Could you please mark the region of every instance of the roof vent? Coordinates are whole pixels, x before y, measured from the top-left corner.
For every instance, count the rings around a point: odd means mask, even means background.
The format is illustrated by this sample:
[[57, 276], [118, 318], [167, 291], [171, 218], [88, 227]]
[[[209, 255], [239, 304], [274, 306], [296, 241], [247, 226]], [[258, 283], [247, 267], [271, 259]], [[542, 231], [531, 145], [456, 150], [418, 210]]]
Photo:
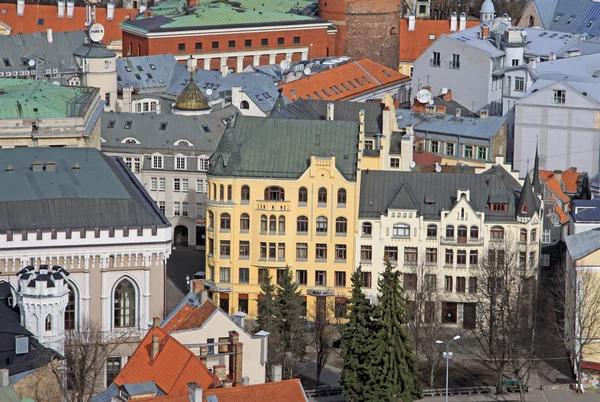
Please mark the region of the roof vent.
[[13, 166], [14, 165], [10, 164], [6, 167], [6, 171], [9, 172], [10, 172], [14, 171]]
[[53, 161], [47, 161], [45, 165], [45, 170], [47, 171], [56, 172], [56, 163]]
[[72, 169], [75, 170], [80, 170], [80, 164], [78, 163], [76, 163], [74, 164]]
[[31, 167], [32, 169], [32, 171], [36, 172], [43, 171], [43, 164], [41, 161], [37, 160], [34, 160]]

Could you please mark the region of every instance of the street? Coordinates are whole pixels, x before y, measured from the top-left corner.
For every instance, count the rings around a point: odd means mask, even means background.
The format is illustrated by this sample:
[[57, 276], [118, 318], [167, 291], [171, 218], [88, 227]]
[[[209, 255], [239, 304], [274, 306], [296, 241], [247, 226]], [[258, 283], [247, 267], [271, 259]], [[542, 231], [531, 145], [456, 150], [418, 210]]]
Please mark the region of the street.
[[188, 292], [186, 281], [186, 276], [192, 277], [196, 272], [204, 270], [204, 264], [205, 252], [179, 245], [173, 248], [172, 253], [167, 262], [167, 283], [165, 284], [166, 298], [166, 304], [165, 309], [167, 315], [177, 305]]

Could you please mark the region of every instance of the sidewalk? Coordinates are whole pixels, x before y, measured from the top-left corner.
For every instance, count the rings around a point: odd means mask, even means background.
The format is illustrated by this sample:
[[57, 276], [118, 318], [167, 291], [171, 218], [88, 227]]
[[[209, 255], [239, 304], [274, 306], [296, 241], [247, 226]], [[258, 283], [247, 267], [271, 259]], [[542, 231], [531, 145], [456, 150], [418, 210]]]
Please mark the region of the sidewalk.
[[[557, 390], [551, 390], [541, 391], [537, 390], [526, 394], [526, 401], [531, 402], [568, 402], [572, 401], [583, 402], [596, 402], [600, 401], [600, 394], [592, 391], [589, 391], [584, 394], [577, 394], [570, 390], [559, 389]], [[487, 402], [496, 401], [517, 402], [520, 400], [518, 392], [504, 395], [467, 395], [449, 396], [448, 401], [457, 402]], [[427, 397], [421, 400], [424, 402], [444, 402], [446, 397]]]

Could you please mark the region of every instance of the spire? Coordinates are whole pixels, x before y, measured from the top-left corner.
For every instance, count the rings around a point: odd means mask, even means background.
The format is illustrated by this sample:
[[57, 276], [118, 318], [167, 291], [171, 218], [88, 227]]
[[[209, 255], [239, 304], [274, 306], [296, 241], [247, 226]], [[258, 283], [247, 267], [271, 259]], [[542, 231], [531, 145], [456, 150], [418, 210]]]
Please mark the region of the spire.
[[534, 194], [531, 180], [529, 174], [527, 174], [516, 206], [516, 216], [524, 216], [531, 217], [538, 210], [539, 206], [539, 201], [538, 197]]
[[192, 75], [187, 84], [177, 98], [175, 108], [180, 110], [193, 111], [210, 111], [210, 107], [207, 100], [204, 96], [201, 91], [198, 87]]
[[536, 143], [536, 148], [534, 165], [533, 174], [533, 183], [532, 183], [535, 194], [541, 194], [542, 190], [542, 186], [540, 181], [539, 170], [539, 161], [538, 146]]
[[282, 93], [282, 88], [279, 88], [279, 94], [274, 104], [274, 106], [269, 116], [280, 111], [281, 109], [286, 107], [286, 104], [285, 99]]

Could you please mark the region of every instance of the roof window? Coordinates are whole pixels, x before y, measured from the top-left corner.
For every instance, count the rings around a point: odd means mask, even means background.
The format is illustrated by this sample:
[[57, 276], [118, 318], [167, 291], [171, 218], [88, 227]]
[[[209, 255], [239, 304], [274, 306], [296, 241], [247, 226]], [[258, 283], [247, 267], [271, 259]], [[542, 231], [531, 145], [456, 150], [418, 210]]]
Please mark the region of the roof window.
[[355, 81], [361, 86], [365, 85], [360, 81], [360, 80], [356, 78]]
[[346, 90], [349, 90], [349, 88], [345, 83], [341, 83], [342, 87]]
[[326, 89], [322, 89], [322, 91], [325, 95], [329, 97], [331, 96], [329, 92], [328, 93]]
[[574, 18], [575, 16], [572, 15], [571, 17], [570, 15], [566, 22], [566, 24], [570, 24]]
[[131, 72], [132, 71], [130, 67], [129, 66], [125, 66], [125, 70], [128, 72]]
[[336, 85], [332, 86], [336, 89], [337, 89], [338, 92], [342, 92], [342, 90]]
[[436, 39], [436, 35], [434, 34], [429, 34], [429, 40], [434, 40]]
[[205, 133], [209, 133], [212, 132], [209, 126], [207, 125], [202, 125], [202, 128]]
[[149, 65], [151, 69], [152, 70], [156, 70], [156, 68], [154, 64], [149, 64]]
[[540, 34], [539, 37], [543, 37], [547, 35], [549, 33], [546, 32], [544, 32]]
[[348, 82], [353, 88], [357, 88], [355, 84], [353, 82], [349, 81]]
[[126, 121], [124, 125], [124, 129], [131, 129], [133, 122], [131, 121]]
[[562, 14], [561, 16], [560, 14], [556, 16], [553, 21], [555, 23], [559, 21], [562, 16]]
[[382, 71], [384, 74], [385, 75], [388, 77], [392, 77], [391, 76], [387, 71], [383, 70]]
[[161, 122], [160, 125], [159, 130], [164, 130], [162, 131], [166, 130], [168, 123], [166, 122]]
[[550, 38], [554, 38], [555, 37], [559, 34], [555, 33], [551, 35], [550, 34]]
[[135, 73], [137, 74], [135, 74], [136, 79], [141, 80], [141, 78], [140, 74]]
[[144, 71], [141, 65], [137, 65], [136, 68], [137, 66], [138, 71], [142, 72]]
[[107, 128], [114, 128], [115, 126], [115, 120], [109, 120], [108, 125], [107, 123]]
[[[362, 76], [362, 78], [367, 84], [371, 84], [370, 80], [366, 77], [364, 76]], [[384, 73], [386, 73], [385, 70]]]
[[570, 37], [570, 35], [566, 34], [568, 35], [563, 35], [559, 38], [561, 39], [565, 39]]
[[595, 20], [593, 19], [589, 20], [589, 21], [587, 25], [588, 28], [592, 26], [594, 24]]
[[11, 64], [9, 59], [7, 58], [3, 58], [3, 62], [5, 67], [11, 67]]
[[121, 81], [122, 80], [120, 76], [121, 75], [117, 75], [117, 81]]
[[148, 78], [149, 79], [153, 79], [153, 77], [151, 73], [146, 73]]
[[323, 98], [320, 94], [315, 91], [314, 90], [315, 97], [316, 95], [319, 99], [323, 99]]

